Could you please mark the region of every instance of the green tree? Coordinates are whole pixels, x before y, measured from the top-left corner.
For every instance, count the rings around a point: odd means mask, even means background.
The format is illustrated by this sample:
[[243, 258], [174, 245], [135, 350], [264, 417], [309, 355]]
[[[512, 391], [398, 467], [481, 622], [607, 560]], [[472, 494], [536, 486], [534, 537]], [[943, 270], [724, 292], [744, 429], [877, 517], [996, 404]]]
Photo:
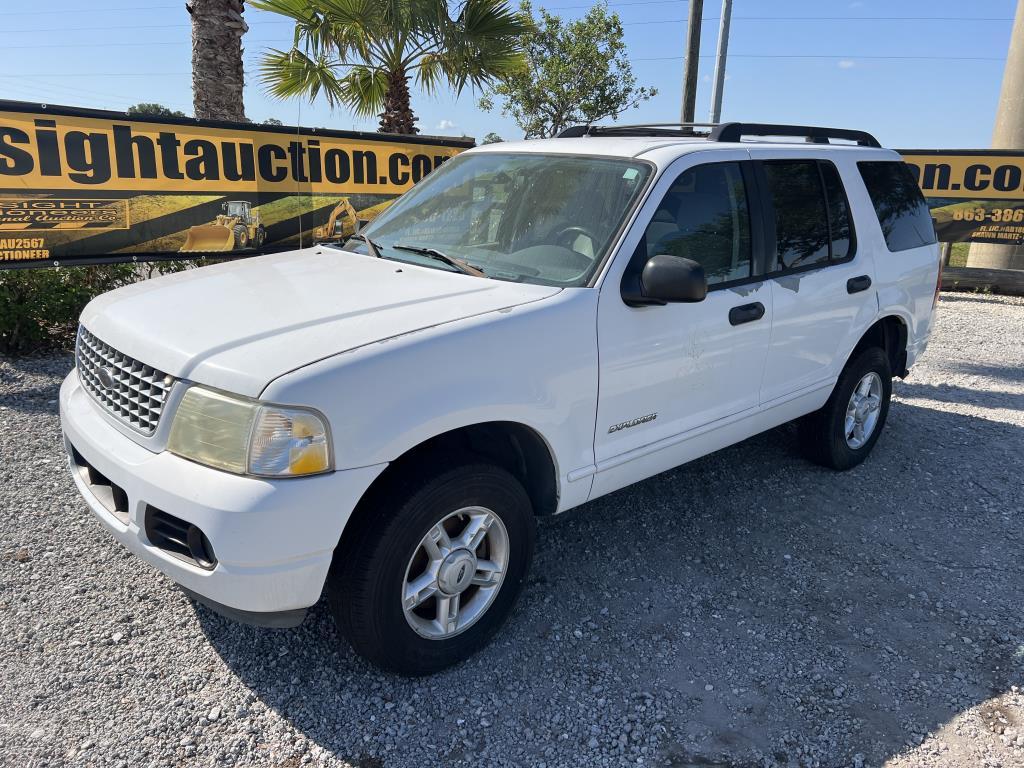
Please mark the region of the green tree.
[[450, 14], [447, 0], [251, 0], [252, 6], [279, 14], [295, 21], [293, 47], [287, 51], [274, 49], [265, 54], [260, 65], [261, 79], [271, 94], [279, 98], [305, 97], [312, 101], [321, 93], [332, 108], [342, 104], [361, 117], [380, 116], [380, 132], [410, 134], [418, 132], [409, 94], [410, 76], [423, 91], [434, 94], [445, 83], [458, 94], [467, 86], [480, 90], [523, 67], [522, 40], [530, 22], [511, 9], [504, 0], [462, 0]]
[[263, 121], [263, 125], [276, 126], [281, 126], [283, 125], [282, 121], [276, 118], [271, 117]]
[[481, 144], [487, 145], [485, 144], [499, 143], [504, 141], [501, 136], [494, 132], [488, 132], [484, 137]]
[[[567, 22], [540, 8], [540, 22], [523, 37], [528, 66], [507, 76], [480, 100], [480, 108], [489, 111], [496, 108], [495, 100], [500, 100], [502, 114], [512, 117], [523, 130], [527, 138], [553, 137], [569, 125], [593, 123], [606, 118], [616, 119], [623, 112], [656, 95], [655, 88], [638, 87], [628, 59], [620, 18], [603, 3], [591, 8], [583, 18]], [[529, 0], [524, 0], [521, 6], [522, 13], [533, 16]]]
[[127, 111], [127, 115], [144, 116], [169, 117], [189, 117], [184, 112], [177, 110], [173, 110], [165, 106], [158, 103], [138, 103], [128, 107]]

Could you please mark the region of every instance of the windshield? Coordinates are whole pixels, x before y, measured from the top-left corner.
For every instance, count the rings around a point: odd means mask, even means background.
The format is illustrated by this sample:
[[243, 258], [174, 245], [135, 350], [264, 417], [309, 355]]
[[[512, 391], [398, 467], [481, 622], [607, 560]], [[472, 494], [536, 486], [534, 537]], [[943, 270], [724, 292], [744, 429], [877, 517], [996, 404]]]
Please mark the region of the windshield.
[[[360, 233], [373, 241], [382, 256], [450, 270], [454, 267], [426, 254], [429, 249], [482, 270], [487, 277], [547, 285], [582, 286], [597, 269], [624, 220], [640, 196], [651, 171], [649, 164], [630, 159], [615, 159], [565, 155], [496, 153], [488, 152], [461, 156], [449, 161], [408, 192]], [[367, 253], [366, 243], [350, 239], [344, 248]]]

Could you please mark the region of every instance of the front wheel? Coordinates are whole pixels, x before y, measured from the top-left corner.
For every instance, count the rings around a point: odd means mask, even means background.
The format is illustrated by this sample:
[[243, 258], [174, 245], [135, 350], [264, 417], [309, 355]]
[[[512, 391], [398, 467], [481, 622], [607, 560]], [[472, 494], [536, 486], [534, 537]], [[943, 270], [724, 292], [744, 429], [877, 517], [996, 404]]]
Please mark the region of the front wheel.
[[465, 659], [489, 641], [509, 615], [525, 579], [533, 553], [535, 526], [530, 500], [521, 484], [508, 472], [493, 465], [471, 463], [451, 469], [382, 501], [361, 520], [354, 545], [342, 548], [330, 578], [328, 596], [334, 619], [356, 652], [384, 668], [410, 676], [433, 673]]
[[239, 224], [233, 228], [234, 236], [235, 249], [244, 249], [248, 247], [250, 242], [249, 234], [247, 228], [243, 225]]
[[846, 365], [828, 401], [820, 410], [805, 417], [799, 423], [801, 444], [807, 457], [818, 464], [839, 470], [850, 469], [863, 461], [875, 445], [885, 424], [889, 408], [892, 388], [892, 375], [888, 357], [881, 348], [870, 348], [861, 352]]

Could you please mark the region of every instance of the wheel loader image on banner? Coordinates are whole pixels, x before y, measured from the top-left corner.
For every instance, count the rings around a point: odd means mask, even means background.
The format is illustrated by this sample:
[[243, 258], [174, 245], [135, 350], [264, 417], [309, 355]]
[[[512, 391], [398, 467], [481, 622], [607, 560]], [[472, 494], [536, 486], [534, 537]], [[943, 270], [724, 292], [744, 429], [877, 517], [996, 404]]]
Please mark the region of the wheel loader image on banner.
[[316, 227], [313, 232], [314, 241], [319, 242], [341, 240], [356, 234], [364, 226], [385, 210], [395, 200], [387, 200], [359, 211], [354, 208], [347, 197], [342, 197], [330, 214], [326, 224]]
[[260, 222], [259, 214], [254, 212], [250, 201], [229, 201], [222, 204], [223, 213], [217, 216], [213, 223], [194, 226], [186, 232], [186, 240], [179, 252], [227, 252], [262, 247], [266, 237], [266, 231]]

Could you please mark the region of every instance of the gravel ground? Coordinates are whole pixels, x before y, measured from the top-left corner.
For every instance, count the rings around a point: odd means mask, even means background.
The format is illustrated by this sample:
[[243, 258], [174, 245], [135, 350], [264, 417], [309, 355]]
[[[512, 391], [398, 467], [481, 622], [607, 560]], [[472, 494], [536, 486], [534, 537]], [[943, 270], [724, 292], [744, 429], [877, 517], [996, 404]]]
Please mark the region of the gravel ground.
[[898, 383], [887, 431], [866, 464], [840, 475], [808, 465], [797, 456], [792, 427], [780, 428], [543, 524], [533, 575], [512, 620], [496, 643], [461, 666], [429, 679], [408, 680], [378, 672], [351, 654], [321, 606], [297, 630], [260, 630], [230, 623], [191, 603], [156, 571], [130, 556], [99, 528], [75, 493], [62, 456], [55, 405], [59, 380], [72, 364], [68, 355], [0, 363], [0, 758], [4, 765], [176, 766], [180, 765], [417, 767], [437, 765], [538, 766], [1023, 766], [1024, 755], [1024, 574], [1020, 571], [1024, 415], [1024, 299], [946, 293], [930, 349], [907, 382]]

